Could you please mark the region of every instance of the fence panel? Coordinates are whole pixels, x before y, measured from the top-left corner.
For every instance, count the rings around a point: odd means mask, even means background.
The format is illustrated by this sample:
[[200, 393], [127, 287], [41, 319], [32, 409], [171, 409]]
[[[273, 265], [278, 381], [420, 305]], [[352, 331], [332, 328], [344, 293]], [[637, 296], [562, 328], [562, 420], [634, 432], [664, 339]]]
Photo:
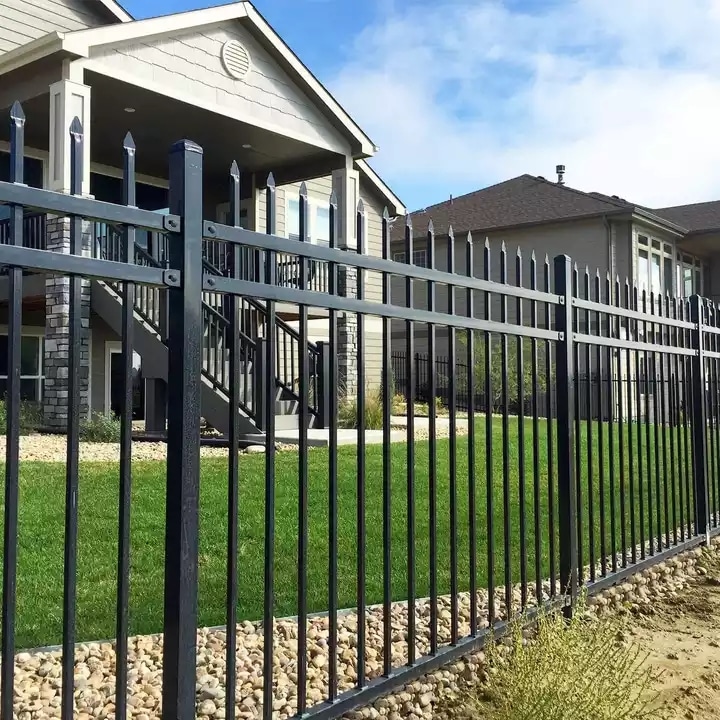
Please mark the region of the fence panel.
[[[82, 592], [92, 580], [80, 558], [98, 551], [103, 541], [78, 532], [87, 514], [103, 515], [84, 503], [80, 449], [84, 292], [93, 279], [111, 284], [123, 304], [121, 431], [117, 516], [109, 522], [117, 551], [102, 577], [117, 577], [112, 614], [116, 639], [116, 713], [126, 713], [132, 675], [130, 561], [154, 559], [152, 542], [131, 546], [131, 510], [153, 506], [153, 485], [132, 486], [144, 471], [132, 465], [132, 357], [137, 324], [167, 300], [167, 334], [158, 333], [168, 352], [169, 414], [162, 529], [166, 543], [152, 583], [142, 601], [163, 608], [145, 629], [164, 632], [162, 710], [164, 718], [194, 718], [207, 698], [196, 693], [198, 620], [224, 628], [205, 632], [206, 650], [223, 656], [225, 718], [254, 707], [255, 716], [335, 718], [503, 634], [515, 615], [562, 604], [569, 613], [581, 586], [593, 592], [706, 539], [717, 530], [720, 495], [719, 309], [701, 298], [669, 299], [575, 268], [567, 256], [538, 261], [448, 234], [446, 272], [435, 268], [440, 245], [431, 223], [427, 230], [427, 267], [413, 266], [415, 233], [409, 221], [404, 228], [405, 263], [391, 262], [390, 217], [382, 218], [382, 258], [338, 249], [338, 199], [328, 198], [329, 245], [308, 242], [305, 186], [299, 188], [299, 236], [277, 237], [274, 181], [266, 182], [266, 231], [240, 228], [238, 166], [229, 170], [230, 217], [227, 225], [202, 220], [202, 150], [185, 140], [170, 152], [170, 216], [135, 208], [134, 143], [125, 139], [124, 205], [112, 205], [79, 195], [84, 135], [77, 122], [72, 127], [73, 195], [60, 195], [22, 185], [24, 115], [13, 107], [11, 182], [0, 182], [0, 202], [12, 205], [5, 241], [0, 243], [0, 266], [8, 267], [7, 413], [3, 533], [2, 714], [8, 718], [27, 710], [14, 691], [18, 616], [18, 565], [20, 495], [19, 421], [23, 271], [49, 272], [67, 281], [69, 302], [67, 461], [64, 476], [62, 595], [58, 608], [46, 599], [47, 616], [62, 615], [62, 719], [79, 711], [74, 692], [76, 641], [90, 641], [79, 623], [98, 608], [88, 608]], [[227, 465], [200, 461], [201, 396], [212, 391], [227, 407]], [[69, 253], [51, 252], [26, 241], [26, 209], [68, 218]], [[366, 390], [369, 317], [382, 326], [381, 439], [368, 430], [372, 399]], [[356, 320], [358, 391], [343, 394], [339, 354], [341, 323]], [[300, 406], [296, 451], [280, 454], [274, 409], [280, 393]], [[265, 439], [263, 458], [239, 458], [239, 421], [251, 412]], [[137, 250], [136, 233], [164, 239], [163, 261], [149, 262]], [[309, 346], [309, 320], [315, 307], [327, 318], [327, 345]], [[339, 423], [354, 410], [355, 453], [340, 449]], [[318, 415], [327, 429], [327, 450], [311, 450], [309, 427]], [[383, 303], [363, 296], [368, 272], [382, 276]], [[250, 338], [242, 330], [246, 307], [258, 316], [262, 332]], [[98, 251], [89, 255], [82, 246], [90, 223], [98, 223]], [[221, 528], [219, 544], [200, 553], [199, 519], [203, 512], [203, 543]], [[360, 204], [355, 215], [358, 240], [365, 247], [365, 208]], [[403, 350], [393, 351], [392, 321], [404, 326]], [[404, 284], [404, 304], [390, 303], [393, 278]], [[277, 305], [297, 316], [297, 331], [277, 318]], [[393, 391], [406, 398], [405, 419], [399, 422]], [[427, 306], [416, 307], [415, 287], [427, 286]], [[427, 354], [415, 352], [420, 331], [428, 336]], [[207, 257], [221, 247], [223, 268], [212, 266]], [[438, 337], [448, 338], [447, 356], [438, 356]], [[437, 293], [447, 296], [447, 312], [437, 311]], [[260, 698], [247, 677], [262, 677]], [[340, 292], [354, 277], [357, 295]], [[499, 265], [499, 282], [490, 280], [493, 261]], [[321, 287], [311, 268], [323, 268]], [[295, 279], [288, 283], [277, 258]], [[245, 398], [252, 374], [252, 401]]]

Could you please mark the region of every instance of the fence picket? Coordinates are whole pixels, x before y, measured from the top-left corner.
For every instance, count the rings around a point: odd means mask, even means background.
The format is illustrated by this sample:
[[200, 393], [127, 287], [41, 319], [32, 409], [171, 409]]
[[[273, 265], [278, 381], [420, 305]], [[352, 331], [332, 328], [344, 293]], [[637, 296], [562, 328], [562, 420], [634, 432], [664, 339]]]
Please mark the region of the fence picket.
[[[69, 276], [68, 417], [65, 479], [61, 717], [75, 715], [75, 656], [83, 566], [77, 563], [85, 505], [80, 496], [80, 424], [83, 413], [84, 291], [92, 279], [102, 280], [122, 305], [121, 455], [119, 464], [115, 614], [116, 714], [127, 714], [132, 651], [128, 639], [131, 559], [145, 548], [130, 546], [131, 502], [142, 502], [132, 484], [132, 347], [141, 322], [149, 326], [167, 351], [168, 406], [165, 517], [162, 717], [189, 720], [199, 714], [196, 684], [199, 562], [201, 396], [213, 391], [227, 403], [227, 489], [223, 470], [224, 647], [225, 677], [224, 717], [236, 717], [247, 692], [239, 679], [245, 670], [262, 676], [262, 689], [252, 702], [267, 720], [278, 711], [331, 720], [480, 647], [535, 599], [540, 608], [559, 594], [569, 614], [583, 584], [591, 594], [702, 542], [718, 531], [720, 492], [720, 332], [717, 307], [696, 296], [684, 300], [584, 270], [563, 254], [539, 268], [535, 257], [516, 252], [513, 282], [508, 282], [508, 249], [500, 244], [497, 278], [491, 274], [492, 245], [486, 237], [480, 274], [472, 235], [467, 235], [464, 272], [457, 268], [452, 228], [447, 227], [447, 255], [438, 263], [434, 224], [416, 238], [411, 219], [399, 222], [406, 262], [393, 262], [390, 213], [382, 214], [382, 258], [368, 253], [367, 208], [362, 200], [354, 207], [357, 253], [337, 234], [346, 198], [329, 197], [329, 246], [310, 242], [308, 186], [299, 186], [299, 236], [277, 236], [277, 189], [271, 174], [265, 189], [265, 233], [240, 227], [241, 177], [236, 163], [230, 167], [228, 224], [202, 222], [202, 148], [186, 140], [174, 145], [170, 157], [170, 214], [163, 216], [135, 208], [135, 143], [129, 134], [124, 141], [123, 201], [117, 205], [82, 196], [83, 132], [77, 119], [71, 127], [72, 194], [53, 193], [22, 185], [24, 114], [16, 103], [11, 114], [11, 182], [0, 182], [0, 203], [10, 204], [10, 224], [0, 232], [0, 265], [8, 268], [7, 396], [0, 720], [24, 713], [14, 690], [19, 487], [19, 424], [23, 271]], [[368, 315], [381, 318], [382, 444], [372, 462], [365, 412], [369, 404]], [[298, 460], [276, 459], [276, 403], [287, 393], [299, 405]], [[71, 253], [54, 253], [36, 239], [26, 248], [27, 207], [45, 228], [45, 212], [66, 219]], [[357, 320], [357, 387], [343, 395], [339, 322]], [[244, 479], [262, 488], [255, 557], [243, 556]], [[263, 467], [239, 459], [241, 410], [265, 435]], [[339, 406], [356, 402], [351, 480], [346, 486], [347, 456], [339, 446]], [[278, 670], [282, 641], [297, 642], [295, 692], [287, 692]], [[403, 393], [408, 404], [405, 447], [394, 446], [393, 387]], [[310, 307], [328, 312], [328, 343], [310, 347]], [[328, 430], [327, 456], [311, 454], [312, 423]], [[247, 620], [245, 584], [255, 582], [259, 623]], [[368, 297], [371, 273], [382, 277], [382, 303]], [[404, 350], [393, 352], [392, 321], [405, 328]], [[257, 635], [255, 654], [240, 653], [244, 631]], [[276, 620], [289, 591], [296, 619]], [[297, 307], [298, 331], [281, 320], [289, 305]], [[425, 235], [427, 264], [416, 261], [415, 242]], [[416, 307], [418, 282], [426, 287], [427, 307]], [[436, 286], [445, 286], [447, 308], [438, 309]], [[393, 303], [393, 279], [404, 292], [404, 302]], [[96, 240], [92, 258], [82, 251], [88, 235]], [[467, 311], [457, 313], [457, 290], [461, 290]], [[426, 402], [428, 442], [420, 433]], [[139, 233], [150, 239], [147, 252], [136, 243]], [[525, 287], [523, 261], [529, 261], [529, 287]], [[254, 576], [239, 558], [258, 565]], [[328, 614], [316, 623], [314, 606]], [[426, 329], [427, 353], [418, 352]]]

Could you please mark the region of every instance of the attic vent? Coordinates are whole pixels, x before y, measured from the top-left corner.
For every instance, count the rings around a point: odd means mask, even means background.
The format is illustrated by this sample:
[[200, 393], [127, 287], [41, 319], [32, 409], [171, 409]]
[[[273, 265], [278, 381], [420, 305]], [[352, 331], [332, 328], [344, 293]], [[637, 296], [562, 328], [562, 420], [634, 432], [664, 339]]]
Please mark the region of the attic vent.
[[222, 46], [221, 57], [223, 65], [227, 73], [232, 77], [239, 80], [243, 79], [248, 73], [250, 69], [250, 57], [246, 49], [238, 41], [228, 41]]

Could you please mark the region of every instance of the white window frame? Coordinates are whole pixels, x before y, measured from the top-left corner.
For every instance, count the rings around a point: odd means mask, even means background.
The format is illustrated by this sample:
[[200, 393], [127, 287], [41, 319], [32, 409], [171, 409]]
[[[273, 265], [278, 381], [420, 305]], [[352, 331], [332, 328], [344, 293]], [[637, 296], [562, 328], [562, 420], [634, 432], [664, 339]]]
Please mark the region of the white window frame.
[[[321, 244], [327, 246], [330, 241], [320, 243], [315, 234], [315, 211], [318, 209], [329, 209], [329, 201], [313, 197], [308, 197], [308, 223], [307, 232], [309, 240], [312, 244]], [[285, 236], [289, 239], [294, 236], [299, 239], [299, 235], [289, 233], [289, 227], [290, 207], [291, 203], [295, 203], [299, 205], [300, 196], [293, 193], [286, 192], [285, 203]]]
[[[674, 276], [670, 278], [670, 287], [676, 292], [675, 252], [673, 243], [654, 236], [646, 232], [637, 231], [637, 252], [636, 256], [637, 268], [636, 278], [638, 291], [646, 290], [648, 295], [652, 292], [664, 296], [668, 285], [665, 275], [665, 261], [670, 260], [671, 272]], [[640, 276], [640, 256], [643, 252], [647, 254], [648, 270], [648, 287]], [[653, 288], [652, 283], [652, 270], [654, 258], [659, 261], [659, 288]]]
[[[39, 356], [38, 361], [39, 375], [21, 375], [20, 380], [33, 380], [37, 382], [37, 399], [35, 402], [42, 404], [43, 400], [43, 382], [45, 378], [44, 372], [44, 350], [45, 328], [36, 326], [29, 326], [21, 328], [21, 337], [36, 337], [40, 339], [39, 346]], [[8, 337], [8, 328], [5, 324], [0, 327], [0, 335]], [[0, 379], [7, 380], [7, 375], [0, 375]]]
[[[693, 294], [703, 295], [704, 285], [705, 264], [703, 260], [691, 254], [679, 249], [676, 256], [676, 276], [678, 297], [689, 297], [685, 294], [684, 277], [684, 271], [689, 268], [692, 274]], [[695, 281], [699, 274], [699, 287], [695, 287]], [[686, 262], [686, 258], [690, 260], [690, 262]]]
[[[427, 267], [427, 250], [423, 248], [424, 249], [413, 249], [413, 265], [417, 267]], [[402, 263], [406, 263], [406, 255], [404, 250], [402, 251], [394, 252], [392, 258], [394, 262]]]

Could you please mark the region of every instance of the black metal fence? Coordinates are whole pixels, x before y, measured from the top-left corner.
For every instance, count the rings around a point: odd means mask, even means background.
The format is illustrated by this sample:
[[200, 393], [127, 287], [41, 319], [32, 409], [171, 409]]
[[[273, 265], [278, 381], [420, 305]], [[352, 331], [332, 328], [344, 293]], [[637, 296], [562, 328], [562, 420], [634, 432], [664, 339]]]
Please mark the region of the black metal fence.
[[[639, 394], [641, 401], [639, 408], [633, 408], [632, 420], [643, 420], [648, 412], [652, 418], [654, 404], [661, 397], [681, 403], [681, 398], [671, 396], [671, 389], [677, 381], [674, 377], [657, 378], [651, 379], [644, 367], [637, 375], [622, 381], [610, 375], [578, 373], [575, 382], [577, 415], [582, 419], [610, 421], [620, 410], [610, 407], [608, 400], [609, 396], [618, 397], [620, 381], [624, 383], [634, 398]], [[468, 363], [457, 359], [453, 364], [447, 356], [435, 356], [434, 364], [427, 353], [415, 353], [413, 359], [415, 384], [413, 394], [415, 402], [423, 406], [432, 402], [446, 409], [449, 405], [450, 376], [454, 376], [454, 385], [456, 409], [460, 412], [467, 412], [471, 403], [470, 389], [468, 383]], [[407, 371], [408, 366], [407, 353], [395, 350], [392, 354], [393, 390], [407, 402], [410, 396]], [[540, 418], [554, 417], [557, 411], [552, 394], [538, 393], [538, 397], [524, 397], [524, 413], [529, 414], [536, 412]], [[490, 413], [499, 414], [503, 412], [503, 398], [497, 394], [488, 399], [481, 388], [475, 387], [472, 403], [475, 412], [485, 413], [489, 409]], [[508, 414], [517, 415], [519, 399], [515, 393], [511, 393], [507, 410]], [[681, 404], [677, 407], [668, 408], [669, 417], [677, 418], [682, 411]], [[435, 397], [430, 396], [430, 373], [435, 375]], [[481, 362], [475, 361], [476, 372], [481, 371]], [[530, 373], [529, 362], [524, 371], [527, 377]], [[419, 411], [426, 414], [426, 409], [422, 406]], [[500, 367], [495, 374], [500, 378]]]
[[[262, 504], [263, 578], [246, 576], [238, 534], [253, 503], [244, 494], [249, 479], [238, 458], [241, 358], [238, 333], [229, 333], [227, 512], [210, 523], [227, 522], [225, 627], [225, 718], [255, 706], [257, 715], [271, 720], [277, 703], [299, 717], [334, 718], [488, 642], [518, 612], [559, 605], [569, 610], [581, 586], [593, 592], [707, 539], [717, 528], [720, 485], [720, 325], [717, 308], [697, 296], [684, 301], [639, 293], [632, 284], [580, 277], [566, 256], [531, 264], [529, 277], [523, 279], [520, 255], [510, 283], [506, 248], [499, 249], [500, 282], [490, 281], [491, 247], [481, 246], [480, 279], [474, 274], [476, 246], [468, 236], [465, 275], [455, 273], [455, 242], [448, 243], [447, 272], [436, 270], [432, 224], [427, 233], [428, 267], [391, 262], [388, 213], [382, 219], [382, 258], [337, 249], [334, 197], [330, 199], [331, 233], [329, 248], [307, 242], [302, 187], [300, 241], [275, 235], [275, 186], [268, 180], [266, 232], [239, 228], [239, 176], [231, 176], [229, 226], [202, 220], [203, 150], [187, 140], [174, 145], [169, 155], [170, 215], [134, 208], [134, 146], [125, 145], [123, 206], [81, 197], [83, 135], [77, 119], [72, 125], [72, 195], [25, 187], [22, 174], [24, 116], [15, 105], [11, 125], [12, 181], [0, 183], [0, 202], [11, 204], [8, 243], [0, 245], [0, 265], [8, 266], [8, 368], [20, 368], [23, 269], [69, 276], [68, 408], [62, 639], [62, 719], [73, 718], [79, 514], [97, 510], [84, 505], [79, 483], [82, 281], [119, 282], [124, 303], [116, 613], [116, 717], [127, 712], [131, 512], [144, 497], [132, 491], [132, 359], [135, 297], [140, 287], [160, 288], [166, 296], [169, 395], [165, 521], [162, 716], [190, 720], [196, 713], [200, 481], [212, 482], [200, 455], [203, 324], [203, 292], [229, 296], [230, 328], [239, 327], [240, 298], [261, 302], [267, 327], [275, 327], [277, 303], [297, 306], [300, 344], [308, 342], [308, 307], [318, 305], [329, 312], [327, 365], [329, 448], [325, 455], [309, 453], [311, 370], [308, 352], [298, 355], [300, 427], [292, 481], [277, 472], [275, 416], [267, 415]], [[2, 640], [2, 718], [21, 712], [14, 692], [20, 459], [19, 454], [20, 375], [8, 376], [3, 536]], [[423, 436], [413, 408], [418, 386], [414, 339], [417, 327], [427, 327], [429, 357], [436, 357], [436, 328], [448, 328], [450, 357], [466, 356], [464, 375], [450, 367], [447, 377], [447, 420], [430, 403]], [[350, 462], [338, 449], [338, 313], [357, 315], [358, 393], [357, 449]], [[375, 449], [366, 441], [366, 316], [381, 317], [383, 443]], [[204, 238], [262, 252], [264, 277], [252, 280], [208, 274], [202, 264]], [[406, 334], [405, 377], [408, 409], [404, 454], [392, 450], [392, 320], [404, 321]], [[70, 255], [24, 246], [24, 209], [70, 218]], [[124, 254], [115, 261], [82, 255], [83, 219], [122, 227]], [[238, 622], [250, 622], [239, 602], [239, 588], [249, 586], [262, 596], [258, 652], [238, 654]], [[135, 262], [135, 230], [167, 234], [168, 267]], [[276, 334], [267, 332], [263, 372], [268, 406], [276, 400]], [[466, 417], [458, 417], [458, 384], [475, 396], [499, 398], [499, 412], [493, 417], [467, 402]], [[289, 581], [295, 590], [294, 620], [276, 624], [274, 599]], [[298, 257], [298, 287], [279, 286], [275, 253]], [[308, 290], [309, 262], [327, 265], [328, 293]], [[357, 296], [340, 295], [337, 275], [350, 269], [357, 273]], [[368, 273], [382, 276], [383, 303], [363, 297]], [[310, 594], [316, 597], [319, 566], [326, 623], [311, 619]], [[393, 275], [406, 282], [406, 307], [389, 302]], [[252, 700], [239, 674], [263, 676], [262, 696]], [[599, 420], [578, 411], [581, 396], [608, 409]], [[657, 399], [648, 411], [638, 376], [642, 367]], [[287, 665], [274, 652], [289, 636], [298, 652]], [[427, 308], [415, 308], [412, 284], [427, 284]], [[427, 372], [427, 397], [438, 398], [438, 373]], [[577, 383], [576, 368], [613, 382]], [[448, 295], [447, 313], [436, 311], [437, 291]], [[362, 203], [356, 214], [360, 247], [365, 226]], [[405, 258], [413, 258], [413, 233], [405, 233]], [[508, 302], [514, 303], [514, 322], [508, 322]]]

